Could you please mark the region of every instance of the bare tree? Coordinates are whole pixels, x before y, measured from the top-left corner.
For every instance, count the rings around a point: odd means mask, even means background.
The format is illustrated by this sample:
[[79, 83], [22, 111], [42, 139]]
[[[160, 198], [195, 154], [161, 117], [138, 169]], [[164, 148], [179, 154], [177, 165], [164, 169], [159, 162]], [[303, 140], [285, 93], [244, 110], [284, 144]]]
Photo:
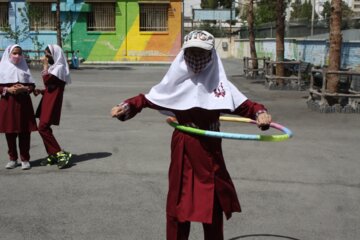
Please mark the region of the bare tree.
[[[277, 0], [276, 11], [277, 16], [276, 25], [276, 61], [284, 61], [284, 45], [285, 25], [285, 10], [286, 4], [284, 0]], [[282, 64], [276, 64], [276, 75], [279, 76], [284, 76], [284, 65]], [[277, 79], [277, 83], [278, 85], [282, 85], [284, 84], [284, 80], [282, 79]]]
[[56, 0], [56, 22], [57, 38], [57, 43], [61, 48], [62, 46], [61, 29], [60, 10], [60, 0]]
[[[340, 67], [342, 38], [341, 29], [342, 12], [341, 9], [342, 0], [332, 0], [331, 3], [330, 31], [329, 40], [330, 38], [329, 55], [329, 64], [328, 71], [338, 71]], [[327, 78], [327, 84], [326, 89], [331, 93], [337, 92], [338, 88], [339, 76], [334, 74], [329, 74]]]
[[[250, 50], [251, 58], [253, 58], [252, 62], [252, 66], [253, 70], [259, 69], [258, 68], [257, 54], [255, 44], [254, 21], [254, 11], [253, 4], [254, 0], [250, 0], [249, 3], [248, 13], [247, 20], [248, 24], [249, 38]], [[253, 71], [253, 75], [255, 75], [257, 72], [258, 71]]]

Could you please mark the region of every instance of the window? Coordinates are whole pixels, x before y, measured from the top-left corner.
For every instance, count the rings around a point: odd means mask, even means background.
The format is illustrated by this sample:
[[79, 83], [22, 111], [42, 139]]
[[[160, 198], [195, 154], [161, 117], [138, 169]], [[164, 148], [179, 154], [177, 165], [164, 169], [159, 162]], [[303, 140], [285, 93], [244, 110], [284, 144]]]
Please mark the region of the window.
[[30, 30], [33, 31], [47, 30], [54, 31], [56, 30], [56, 12], [52, 12], [51, 9], [51, 2], [30, 2], [29, 5], [28, 14], [30, 26]]
[[91, 3], [92, 8], [92, 12], [88, 13], [87, 22], [87, 31], [115, 31], [115, 3], [105, 2], [101, 2], [103, 3]]
[[0, 1], [0, 30], [1, 32], [1, 28], [8, 26], [9, 22], [8, 19], [9, 21], [8, 10], [8, 3], [1, 3]]
[[140, 31], [144, 31], [161, 32], [168, 31], [168, 8], [169, 4], [152, 4], [146, 3], [144, 4], [140, 4]]

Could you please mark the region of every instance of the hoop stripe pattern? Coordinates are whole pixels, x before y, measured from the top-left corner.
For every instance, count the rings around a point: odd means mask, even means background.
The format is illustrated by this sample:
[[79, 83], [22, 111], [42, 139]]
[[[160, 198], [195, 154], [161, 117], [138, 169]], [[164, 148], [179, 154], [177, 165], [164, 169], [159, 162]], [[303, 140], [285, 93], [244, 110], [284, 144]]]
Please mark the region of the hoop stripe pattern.
[[[277, 123], [273, 122], [270, 125], [270, 127], [281, 131], [284, 134], [270, 135], [248, 134], [212, 131], [194, 128], [178, 124], [176, 118], [172, 117], [168, 117], [166, 120], [168, 124], [178, 130], [192, 134], [209, 137], [230, 139], [241, 140], [267, 141], [278, 142], [286, 140], [294, 136], [291, 130]], [[221, 116], [219, 121], [238, 122], [256, 124], [256, 121], [248, 118], [235, 117], [231, 117]]]

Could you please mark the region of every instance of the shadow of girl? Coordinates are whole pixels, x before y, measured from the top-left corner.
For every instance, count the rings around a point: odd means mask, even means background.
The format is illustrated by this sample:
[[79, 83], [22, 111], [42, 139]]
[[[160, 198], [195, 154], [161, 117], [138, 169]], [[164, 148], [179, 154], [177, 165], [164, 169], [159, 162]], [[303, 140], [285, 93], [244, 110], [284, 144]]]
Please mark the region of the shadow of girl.
[[[112, 153], [108, 152], [96, 152], [92, 153], [86, 153], [78, 155], [79, 154], [73, 154], [71, 160], [71, 164], [66, 168], [69, 168], [73, 166], [77, 163], [86, 161], [95, 160], [99, 159], [106, 158], [112, 155]], [[40, 162], [44, 159], [36, 159], [38, 160], [31, 161], [32, 168], [33, 167], [38, 167], [40, 166]]]

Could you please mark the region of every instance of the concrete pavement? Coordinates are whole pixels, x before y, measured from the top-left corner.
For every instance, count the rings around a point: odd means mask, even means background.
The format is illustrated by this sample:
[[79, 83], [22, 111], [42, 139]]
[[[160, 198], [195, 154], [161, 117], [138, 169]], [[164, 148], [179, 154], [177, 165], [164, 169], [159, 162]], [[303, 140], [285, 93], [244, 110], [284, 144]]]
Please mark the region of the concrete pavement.
[[[109, 113], [112, 106], [131, 96], [146, 92], [161, 79], [168, 69], [167, 65], [118, 65], [114, 66], [85, 66], [72, 72], [73, 83], [66, 89], [60, 126], [54, 128], [54, 133], [63, 148], [74, 154], [74, 164], [68, 169], [58, 170], [56, 166], [40, 167], [38, 162], [47, 155], [37, 131], [32, 134], [31, 154], [33, 169], [26, 171], [19, 169], [9, 170], [3, 169], [8, 159], [5, 135], [1, 134], [0, 147], [0, 240], [7, 240], [86, 240], [114, 240], [165, 239], [165, 207], [167, 188], [167, 172], [169, 164], [171, 129], [165, 122], [164, 116], [155, 111], [146, 109], [133, 119], [123, 123], [111, 118]], [[226, 140], [222, 141], [224, 154], [228, 169], [236, 187], [243, 211], [225, 222], [225, 239], [268, 240], [292, 239], [311, 240], [354, 240], [360, 238], [360, 162], [359, 154], [360, 116], [356, 114], [324, 114], [308, 110], [306, 104], [308, 92], [286, 91], [269, 91], [263, 85], [262, 81], [242, 78], [241, 61], [224, 59], [224, 65], [230, 78], [246, 96], [267, 105], [275, 120], [293, 130], [294, 138], [280, 143]], [[222, 131], [259, 133], [256, 127], [237, 123], [222, 123]], [[203, 239], [201, 224], [193, 223], [190, 240]], [[33, 73], [40, 85], [40, 72], [34, 69]], [[33, 98], [35, 108], [40, 98]]]

